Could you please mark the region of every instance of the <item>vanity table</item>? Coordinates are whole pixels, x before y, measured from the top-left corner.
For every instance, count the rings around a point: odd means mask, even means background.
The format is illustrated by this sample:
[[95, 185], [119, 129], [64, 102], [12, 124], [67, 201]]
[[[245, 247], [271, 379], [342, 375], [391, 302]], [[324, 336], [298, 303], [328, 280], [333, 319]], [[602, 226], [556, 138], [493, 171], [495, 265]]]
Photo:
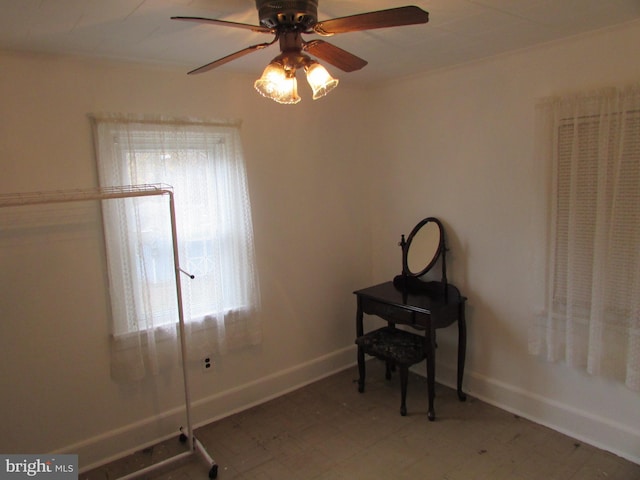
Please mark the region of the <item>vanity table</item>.
[[[407, 370], [409, 366], [426, 359], [428, 394], [428, 419], [434, 421], [436, 330], [458, 323], [457, 394], [461, 401], [467, 399], [462, 389], [466, 348], [465, 298], [455, 286], [446, 281], [446, 272], [444, 230], [438, 219], [430, 217], [419, 223], [414, 229], [405, 243], [404, 235], [400, 244], [403, 250], [403, 273], [391, 281], [355, 291], [357, 299], [356, 329], [358, 350], [357, 357], [359, 374], [358, 387], [359, 392], [364, 392], [366, 371], [365, 354], [372, 355], [386, 361], [388, 379], [391, 375], [391, 370], [396, 366], [400, 367], [401, 387], [401, 414], [406, 415]], [[364, 333], [363, 321], [364, 314], [377, 316], [387, 321], [388, 326]], [[443, 281], [424, 281], [419, 278], [432, 268], [438, 258], [442, 261]], [[415, 258], [419, 258], [427, 253], [428, 265], [424, 268], [416, 268]], [[396, 328], [400, 324], [406, 328]]]

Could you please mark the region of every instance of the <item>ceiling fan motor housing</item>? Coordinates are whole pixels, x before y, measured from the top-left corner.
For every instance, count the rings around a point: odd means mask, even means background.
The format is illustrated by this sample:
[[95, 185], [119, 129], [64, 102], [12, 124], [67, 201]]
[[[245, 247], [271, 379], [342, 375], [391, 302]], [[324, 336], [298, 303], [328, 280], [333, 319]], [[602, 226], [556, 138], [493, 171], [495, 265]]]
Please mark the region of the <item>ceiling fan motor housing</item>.
[[273, 0], [256, 0], [256, 5], [258, 12], [261, 25], [270, 28], [277, 28], [281, 26], [296, 27], [306, 30], [317, 22], [317, 12], [318, 0], [283, 0], [279, 1]]

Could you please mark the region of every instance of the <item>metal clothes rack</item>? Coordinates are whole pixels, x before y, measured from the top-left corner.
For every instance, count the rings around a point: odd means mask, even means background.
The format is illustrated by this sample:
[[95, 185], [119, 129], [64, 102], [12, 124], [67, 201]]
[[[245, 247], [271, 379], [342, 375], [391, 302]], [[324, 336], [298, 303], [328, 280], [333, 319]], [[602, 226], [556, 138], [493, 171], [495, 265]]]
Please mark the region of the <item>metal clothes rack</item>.
[[200, 455], [210, 468], [208, 477], [213, 479], [217, 477], [218, 466], [200, 442], [193, 433], [191, 418], [191, 402], [186, 357], [187, 353], [180, 273], [184, 273], [193, 278], [180, 267], [178, 249], [174, 199], [173, 191], [171, 186], [159, 184], [138, 185], [98, 188], [6, 194], [0, 194], [0, 208], [42, 204], [60, 203], [97, 200], [106, 200], [137, 197], [168, 195], [170, 212], [174, 264], [179, 321], [180, 350], [182, 359], [182, 364], [185, 400], [186, 420], [186, 429], [180, 428], [180, 440], [188, 442], [189, 450], [120, 478], [120, 480], [126, 480], [136, 478], [167, 467], [194, 455]]

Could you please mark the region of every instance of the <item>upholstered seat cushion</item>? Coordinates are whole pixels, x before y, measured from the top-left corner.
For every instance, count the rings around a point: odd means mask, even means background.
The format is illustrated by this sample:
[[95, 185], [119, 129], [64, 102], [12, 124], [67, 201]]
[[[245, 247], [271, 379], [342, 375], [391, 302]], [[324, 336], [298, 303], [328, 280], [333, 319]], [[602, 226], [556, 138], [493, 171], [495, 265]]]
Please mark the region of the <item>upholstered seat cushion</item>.
[[356, 339], [355, 343], [363, 349], [365, 353], [380, 358], [393, 361], [399, 364], [410, 365], [417, 363], [426, 358], [424, 347], [424, 337], [419, 335], [395, 328], [388, 327], [384, 327], [379, 329], [372, 331]]

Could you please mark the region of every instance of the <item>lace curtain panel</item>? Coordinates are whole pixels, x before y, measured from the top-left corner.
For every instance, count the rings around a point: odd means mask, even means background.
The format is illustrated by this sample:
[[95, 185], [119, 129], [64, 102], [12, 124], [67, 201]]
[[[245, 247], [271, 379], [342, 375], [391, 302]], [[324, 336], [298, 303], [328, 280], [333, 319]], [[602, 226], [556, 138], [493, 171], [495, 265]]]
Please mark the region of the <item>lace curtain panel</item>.
[[[238, 124], [215, 124], [186, 119], [142, 118], [118, 115], [92, 116], [100, 187], [160, 183], [173, 186], [180, 266], [195, 278], [181, 277], [183, 309], [185, 318], [188, 361], [196, 362], [207, 356], [262, 341], [258, 314], [260, 298], [255, 264], [250, 203]], [[104, 201], [102, 207], [110, 290], [112, 326], [112, 378], [121, 381], [139, 380], [179, 364], [178, 314], [168, 198], [161, 196]]]
[[640, 85], [621, 90], [611, 89], [563, 98], [550, 98], [540, 101], [537, 107], [537, 142], [540, 152], [539, 161], [551, 166], [551, 186], [546, 305], [545, 313], [533, 331], [530, 347], [531, 353], [543, 355], [550, 361], [564, 360], [571, 366], [584, 369], [591, 374], [621, 380], [632, 390], [640, 391]]

